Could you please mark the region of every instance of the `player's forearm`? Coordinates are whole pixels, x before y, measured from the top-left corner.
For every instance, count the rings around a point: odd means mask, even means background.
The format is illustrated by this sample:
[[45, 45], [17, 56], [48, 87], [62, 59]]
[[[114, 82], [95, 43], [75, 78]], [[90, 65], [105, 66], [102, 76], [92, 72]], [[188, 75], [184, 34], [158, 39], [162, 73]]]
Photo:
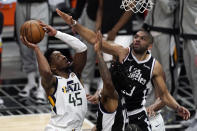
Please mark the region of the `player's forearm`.
[[[96, 33], [89, 29], [83, 26], [78, 23], [77, 24], [73, 26], [73, 27], [78, 34], [83, 38], [90, 44], [94, 45], [94, 44], [96, 40]], [[102, 40], [102, 50], [106, 53], [111, 54], [117, 56], [118, 56], [118, 49], [120, 49], [119, 47], [115, 46], [104, 40]]]
[[41, 76], [47, 80], [51, 79], [52, 77], [52, 73], [49, 65], [46, 59], [40, 50], [38, 46], [37, 48], [34, 49], [37, 59], [39, 71]]
[[155, 112], [161, 109], [165, 106], [164, 102], [160, 100], [162, 99], [158, 98], [157, 98], [155, 102], [155, 104], [154, 102], [151, 106], [155, 107], [153, 109]]
[[75, 37], [65, 33], [63, 33], [59, 31], [58, 30], [55, 36], [57, 38], [61, 40], [67, 44], [71, 47], [78, 53], [79, 53], [83, 52], [87, 50], [87, 46], [85, 44]]
[[74, 26], [73, 25], [74, 30], [90, 44], [94, 45], [96, 38], [95, 40], [96, 36], [96, 33], [89, 29], [85, 27], [78, 23]]
[[104, 82], [107, 86], [105, 87], [109, 88], [112, 87], [112, 83], [111, 76], [106, 64], [103, 59], [103, 57], [100, 51], [96, 52], [97, 56], [99, 69], [101, 77], [103, 81], [103, 84]]
[[164, 103], [171, 108], [175, 110], [176, 110], [178, 106], [180, 106], [176, 101], [170, 94], [171, 93], [167, 92], [165, 94], [164, 92], [161, 98]]

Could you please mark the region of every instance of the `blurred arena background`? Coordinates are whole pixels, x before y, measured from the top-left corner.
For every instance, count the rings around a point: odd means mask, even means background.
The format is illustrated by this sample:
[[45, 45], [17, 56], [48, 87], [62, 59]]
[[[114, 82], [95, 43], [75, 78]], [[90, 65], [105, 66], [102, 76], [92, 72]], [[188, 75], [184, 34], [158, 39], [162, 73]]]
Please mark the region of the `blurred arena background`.
[[[24, 74], [21, 70], [21, 62], [19, 50], [16, 40], [15, 36], [14, 17], [16, 2], [16, 0], [0, 0], [0, 12], [3, 12], [4, 16], [4, 24], [2, 34], [0, 35], [2, 40], [2, 47], [0, 46], [2, 50], [1, 58], [0, 87], [0, 130], [3, 131], [23, 130], [30, 131], [43, 130], [45, 125], [46, 125], [50, 116], [50, 109], [49, 104], [42, 104], [38, 105], [35, 101], [33, 95], [27, 99], [22, 98], [17, 95], [18, 93], [24, 86], [27, 81], [27, 79]], [[180, 104], [186, 107], [190, 110], [193, 116], [195, 111], [192, 90], [190, 89], [183, 62], [182, 53], [182, 44], [180, 43], [179, 47], [180, 49], [178, 63], [178, 78], [175, 78], [176, 88], [175, 86], [173, 95]], [[50, 24], [57, 29], [67, 33], [72, 34], [71, 28], [65, 24], [63, 20], [57, 16], [55, 11], [55, 7], [62, 8], [64, 11], [72, 13], [74, 9], [76, 0], [64, 0], [59, 4], [51, 3], [50, 12]], [[139, 29], [140, 29], [144, 19], [144, 14], [135, 14], [131, 21], [130, 25], [127, 30], [123, 30], [119, 31], [119, 35], [124, 35], [132, 37], [133, 34]], [[88, 104], [89, 109], [86, 118], [83, 129], [84, 131], [89, 130], [92, 128], [96, 121], [96, 112], [97, 106], [95, 105]], [[63, 51], [67, 54], [72, 54], [72, 50], [67, 46], [62, 43], [58, 40], [50, 37], [48, 39], [48, 48], [55, 48]], [[169, 122], [165, 125], [167, 131], [183, 131], [187, 126], [183, 125], [180, 118], [177, 115], [176, 118]], [[95, 70], [95, 75], [91, 88], [92, 94], [96, 89], [99, 83], [99, 77], [98, 67]], [[29, 124], [32, 129], [28, 129]], [[67, 5], [65, 7], [62, 5]]]

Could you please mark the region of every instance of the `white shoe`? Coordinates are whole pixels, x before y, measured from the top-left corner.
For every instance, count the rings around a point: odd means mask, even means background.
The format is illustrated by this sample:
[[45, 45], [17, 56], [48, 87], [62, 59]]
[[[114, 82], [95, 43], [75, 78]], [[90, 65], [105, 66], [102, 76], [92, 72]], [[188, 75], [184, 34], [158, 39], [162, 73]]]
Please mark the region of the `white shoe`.
[[41, 87], [39, 87], [36, 92], [36, 96], [35, 94], [36, 98], [36, 103], [41, 104], [47, 104], [48, 102], [47, 101], [46, 94], [43, 88]]
[[29, 97], [30, 96], [30, 92], [34, 87], [38, 87], [37, 86], [36, 82], [35, 84], [31, 84], [30, 86], [30, 84], [26, 84], [24, 88], [24, 89], [21, 90], [18, 94], [19, 96], [24, 97]]
[[3, 98], [2, 100], [0, 97], [0, 105], [4, 104]]

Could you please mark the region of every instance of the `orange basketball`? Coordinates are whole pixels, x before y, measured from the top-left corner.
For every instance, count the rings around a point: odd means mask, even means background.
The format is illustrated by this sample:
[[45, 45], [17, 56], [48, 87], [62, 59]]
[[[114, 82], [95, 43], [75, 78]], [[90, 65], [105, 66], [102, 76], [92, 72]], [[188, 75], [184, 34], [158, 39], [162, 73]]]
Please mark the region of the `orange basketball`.
[[36, 20], [30, 20], [28, 21], [27, 21], [22, 25], [20, 29], [20, 33], [22, 36], [26, 36], [26, 37], [29, 42], [37, 44], [38, 43], [44, 38], [45, 33], [43, 29], [40, 25], [38, 21]]

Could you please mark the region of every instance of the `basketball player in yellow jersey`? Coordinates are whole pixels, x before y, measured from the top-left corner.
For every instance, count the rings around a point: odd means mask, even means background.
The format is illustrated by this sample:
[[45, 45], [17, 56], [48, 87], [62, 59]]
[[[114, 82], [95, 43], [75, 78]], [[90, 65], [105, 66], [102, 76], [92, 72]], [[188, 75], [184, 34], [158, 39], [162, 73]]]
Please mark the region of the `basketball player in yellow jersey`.
[[50, 26], [43, 23], [40, 23], [49, 35], [58, 38], [66, 43], [76, 51], [76, 54], [74, 55], [73, 62], [68, 61], [68, 60], [60, 51], [48, 50], [45, 54], [45, 58], [36, 43], [31, 43], [27, 41], [25, 37], [21, 37], [22, 42], [28, 47], [33, 49], [36, 55], [39, 69], [42, 79], [42, 84], [45, 90], [52, 108], [52, 114], [51, 119], [48, 125], [46, 126], [45, 131], [80, 131], [87, 111], [87, 101], [85, 91], [79, 79], [86, 62], [87, 53], [87, 49], [86, 45], [76, 38], [70, 35], [61, 32], [56, 30]]

